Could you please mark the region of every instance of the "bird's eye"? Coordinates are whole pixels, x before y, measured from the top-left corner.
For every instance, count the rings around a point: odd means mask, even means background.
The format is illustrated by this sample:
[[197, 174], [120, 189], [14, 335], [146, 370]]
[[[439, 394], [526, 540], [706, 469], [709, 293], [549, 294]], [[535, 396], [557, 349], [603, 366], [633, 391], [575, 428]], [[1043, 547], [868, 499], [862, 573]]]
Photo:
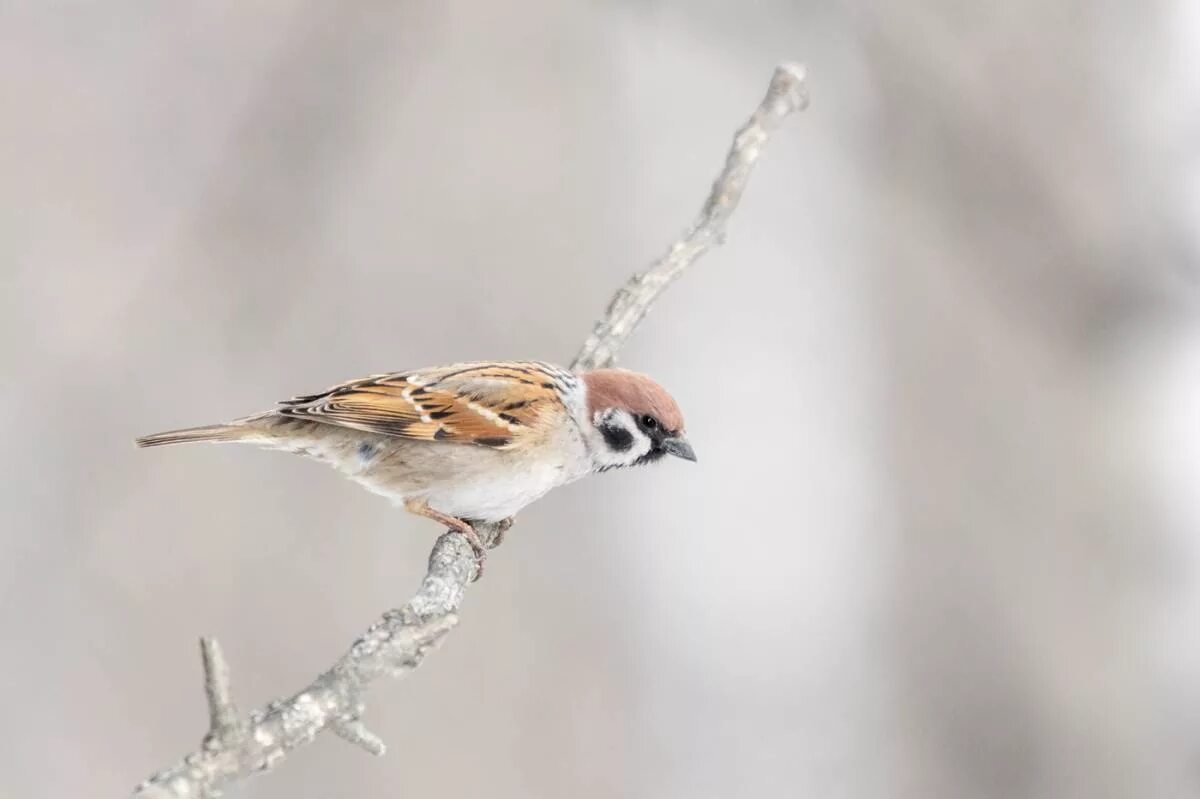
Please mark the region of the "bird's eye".
[[658, 425], [658, 422], [656, 418], [650, 415], [643, 415], [641, 418], [641, 422], [644, 427], [649, 430], [657, 429]]

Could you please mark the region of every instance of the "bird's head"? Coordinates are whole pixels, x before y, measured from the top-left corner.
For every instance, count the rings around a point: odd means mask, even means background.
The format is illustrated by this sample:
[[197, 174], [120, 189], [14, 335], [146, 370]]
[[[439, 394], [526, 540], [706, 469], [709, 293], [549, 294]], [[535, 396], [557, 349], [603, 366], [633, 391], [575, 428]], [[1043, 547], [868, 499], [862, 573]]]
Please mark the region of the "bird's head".
[[622, 369], [598, 369], [581, 374], [587, 390], [587, 417], [593, 428], [591, 451], [595, 469], [599, 471], [653, 462], [668, 454], [692, 461], [697, 460], [694, 451], [684, 436], [684, 423], [679, 407], [667, 391], [646, 375]]

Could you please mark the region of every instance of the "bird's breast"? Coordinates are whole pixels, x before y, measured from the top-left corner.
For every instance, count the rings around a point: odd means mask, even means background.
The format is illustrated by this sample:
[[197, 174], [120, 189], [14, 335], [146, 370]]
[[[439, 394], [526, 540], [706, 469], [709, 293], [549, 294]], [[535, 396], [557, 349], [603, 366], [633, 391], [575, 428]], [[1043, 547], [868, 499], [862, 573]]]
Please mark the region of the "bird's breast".
[[358, 448], [343, 465], [342, 470], [371, 490], [399, 501], [415, 498], [423, 499], [435, 509], [460, 518], [485, 521], [497, 521], [510, 517], [551, 490], [586, 474], [590, 464], [584, 446], [571, 431], [562, 431], [562, 435], [534, 447], [506, 450], [474, 445], [436, 442], [416, 442], [376, 439]]

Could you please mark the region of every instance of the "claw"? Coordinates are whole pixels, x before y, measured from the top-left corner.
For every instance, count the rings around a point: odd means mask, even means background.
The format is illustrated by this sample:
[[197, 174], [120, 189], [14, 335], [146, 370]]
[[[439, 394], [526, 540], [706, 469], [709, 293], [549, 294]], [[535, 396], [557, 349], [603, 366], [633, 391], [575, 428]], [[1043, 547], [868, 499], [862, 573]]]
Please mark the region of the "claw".
[[476, 567], [474, 575], [470, 582], [475, 582], [480, 579], [484, 571], [484, 566], [487, 555], [487, 551], [477, 531], [469, 524], [463, 521], [463, 527], [458, 529], [467, 539], [474, 552], [476, 563]]

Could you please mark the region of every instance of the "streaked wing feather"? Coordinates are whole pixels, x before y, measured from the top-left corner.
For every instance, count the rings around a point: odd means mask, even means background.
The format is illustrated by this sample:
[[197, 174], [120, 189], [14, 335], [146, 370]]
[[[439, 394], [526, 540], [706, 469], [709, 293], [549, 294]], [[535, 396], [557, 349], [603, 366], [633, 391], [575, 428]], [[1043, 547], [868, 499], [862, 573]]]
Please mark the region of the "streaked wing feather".
[[563, 407], [561, 393], [572, 387], [578, 378], [562, 369], [536, 362], [458, 364], [444, 367], [378, 375], [343, 383], [319, 394], [299, 396], [281, 403], [278, 412], [283, 415], [403, 438], [476, 444], [507, 449], [543, 431], [546, 425]]

